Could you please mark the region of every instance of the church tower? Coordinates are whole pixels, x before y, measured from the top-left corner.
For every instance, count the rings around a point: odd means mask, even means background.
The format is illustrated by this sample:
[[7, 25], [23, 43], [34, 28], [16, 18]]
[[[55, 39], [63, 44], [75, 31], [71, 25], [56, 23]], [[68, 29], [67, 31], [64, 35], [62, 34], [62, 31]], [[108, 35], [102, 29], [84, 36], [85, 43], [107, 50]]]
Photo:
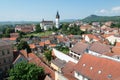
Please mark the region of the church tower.
[[60, 26], [59, 22], [60, 16], [58, 11], [57, 10], [56, 19], [56, 28], [59, 28]]

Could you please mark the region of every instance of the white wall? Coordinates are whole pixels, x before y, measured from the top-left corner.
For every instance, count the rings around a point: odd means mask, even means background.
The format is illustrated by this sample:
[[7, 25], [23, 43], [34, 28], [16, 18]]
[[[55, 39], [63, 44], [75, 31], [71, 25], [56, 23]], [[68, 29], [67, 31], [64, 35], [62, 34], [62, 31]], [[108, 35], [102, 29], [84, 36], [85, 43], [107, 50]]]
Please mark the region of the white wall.
[[116, 42], [114, 41], [119, 42], [120, 42], [120, 37], [111, 36], [106, 38], [107, 39], [108, 39], [111, 44], [114, 44]]
[[70, 62], [78, 63], [78, 61], [67, 55], [53, 48], [54, 53], [56, 57], [67, 62], [72, 61]]
[[88, 54], [89, 54], [93, 55], [98, 56], [102, 54], [89, 50], [88, 49]]
[[75, 79], [76, 78], [79, 80], [83, 80], [83, 76], [79, 74], [79, 76], [77, 72], [74, 72]]
[[55, 75], [55, 80], [69, 80], [65, 77], [60, 73], [59, 74], [56, 70]]

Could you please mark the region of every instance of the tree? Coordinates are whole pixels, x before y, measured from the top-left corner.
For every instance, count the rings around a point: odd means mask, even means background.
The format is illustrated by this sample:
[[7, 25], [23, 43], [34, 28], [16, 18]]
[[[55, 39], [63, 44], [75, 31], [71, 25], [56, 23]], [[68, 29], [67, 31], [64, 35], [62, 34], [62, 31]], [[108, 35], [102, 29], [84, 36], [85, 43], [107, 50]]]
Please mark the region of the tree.
[[42, 80], [43, 80], [44, 75], [45, 77], [44, 70], [42, 67], [39, 67], [34, 64], [29, 63], [25, 62], [21, 62], [17, 64], [9, 71], [9, 77], [10, 75], [9, 80], [38, 80], [39, 76], [41, 79]]
[[18, 50], [26, 49], [29, 54], [31, 51], [30, 47], [26, 41], [20, 41], [20, 42], [17, 47]]
[[48, 51], [44, 53], [45, 57], [48, 61], [51, 61], [52, 57], [51, 51]]
[[26, 33], [19, 31], [18, 32], [21, 39], [24, 35], [26, 35]]
[[36, 31], [34, 32], [38, 33], [42, 31], [40, 25], [38, 23], [36, 26]]

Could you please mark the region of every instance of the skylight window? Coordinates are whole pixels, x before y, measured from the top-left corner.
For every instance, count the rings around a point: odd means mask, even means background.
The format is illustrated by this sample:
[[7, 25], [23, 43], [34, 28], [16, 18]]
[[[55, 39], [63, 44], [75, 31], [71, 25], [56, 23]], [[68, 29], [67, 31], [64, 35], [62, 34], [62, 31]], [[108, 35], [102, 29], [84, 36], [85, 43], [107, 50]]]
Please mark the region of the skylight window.
[[94, 67], [90, 67], [90, 70], [94, 69], [92, 68]]
[[83, 64], [83, 67], [87, 66], [85, 65], [87, 64]]
[[102, 72], [103, 71], [98, 71], [98, 74], [101, 74]]

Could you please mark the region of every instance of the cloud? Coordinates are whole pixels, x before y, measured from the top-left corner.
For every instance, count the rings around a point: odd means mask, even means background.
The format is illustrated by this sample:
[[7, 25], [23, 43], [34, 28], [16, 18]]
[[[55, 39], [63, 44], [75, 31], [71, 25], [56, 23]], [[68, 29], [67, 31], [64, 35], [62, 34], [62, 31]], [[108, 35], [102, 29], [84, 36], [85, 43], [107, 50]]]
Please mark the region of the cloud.
[[105, 9], [100, 9], [102, 10], [95, 11], [95, 14], [108, 14], [109, 12], [109, 11]]
[[109, 9], [102, 9], [95, 12], [96, 14], [109, 15], [119, 15], [120, 13], [120, 6], [115, 6], [117, 7], [113, 7]]
[[114, 7], [111, 9], [112, 13], [120, 13], [120, 6], [116, 7]]
[[105, 14], [103, 13], [108, 13], [108, 11], [104, 9], [102, 9], [98, 12]]

